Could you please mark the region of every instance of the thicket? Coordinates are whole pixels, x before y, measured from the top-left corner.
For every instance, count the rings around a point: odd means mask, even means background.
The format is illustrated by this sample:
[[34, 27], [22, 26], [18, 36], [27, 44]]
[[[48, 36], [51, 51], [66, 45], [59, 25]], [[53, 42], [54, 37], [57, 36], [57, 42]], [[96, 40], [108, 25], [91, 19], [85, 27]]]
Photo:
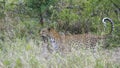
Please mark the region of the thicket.
[[119, 42], [120, 38], [120, 16], [120, 1], [118, 0], [103, 0], [105, 1], [99, 0], [0, 0], [0, 38], [1, 40], [5, 40], [8, 38], [11, 40], [15, 38], [28, 38], [26, 39], [33, 38], [38, 39], [39, 33], [38, 35], [39, 29], [40, 29], [44, 27], [53, 27], [57, 29], [59, 31], [66, 32], [64, 33], [70, 32], [71, 34], [75, 34], [90, 33], [88, 32], [94, 33], [100, 35], [103, 33], [108, 33], [110, 29], [110, 25], [111, 24], [107, 23], [107, 27], [104, 32], [104, 27], [101, 20], [103, 19], [101, 18], [107, 17], [111, 18], [114, 21], [115, 25], [114, 29], [113, 36], [109, 41], [115, 46], [120, 44]]
[[[115, 46], [120, 46], [120, 0], [0, 0], [0, 68], [118, 68], [120, 67], [119, 58], [120, 53], [120, 48]], [[107, 38], [105, 42], [106, 42], [113, 47], [117, 47], [115, 48], [107, 49], [99, 48], [99, 45], [102, 46], [103, 44], [96, 44], [95, 52], [91, 49], [82, 49], [77, 50], [73, 48], [69, 55], [68, 53], [64, 56], [57, 53], [53, 54], [49, 52], [46, 52], [44, 48], [42, 47], [44, 46], [40, 40], [41, 40], [39, 33], [39, 30], [45, 27], [53, 27], [59, 31], [66, 33], [77, 34], [92, 33], [96, 35], [101, 35], [109, 32], [110, 28], [110, 23], [107, 23], [107, 26], [104, 31], [104, 26], [101, 20], [105, 17], [110, 17], [114, 22], [114, 30], [112, 34], [113, 35], [108, 38]]]

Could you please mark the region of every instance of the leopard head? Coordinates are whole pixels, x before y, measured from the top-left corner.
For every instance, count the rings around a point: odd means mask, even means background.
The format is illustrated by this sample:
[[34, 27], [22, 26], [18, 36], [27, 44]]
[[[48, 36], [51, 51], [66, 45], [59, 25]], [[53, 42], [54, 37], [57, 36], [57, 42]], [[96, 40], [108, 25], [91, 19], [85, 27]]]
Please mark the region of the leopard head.
[[50, 42], [53, 48], [53, 50], [56, 50], [54, 51], [58, 50], [58, 44], [54, 41], [57, 39], [53, 38], [57, 36], [55, 36], [57, 32], [56, 31], [55, 29], [51, 28], [43, 28], [42, 30], [41, 28], [40, 35], [42, 38], [42, 39], [45, 43]]
[[44, 28], [40, 30], [40, 36], [41, 36], [43, 41], [46, 42], [44, 41], [48, 41], [48, 40], [51, 36], [51, 34], [52, 28]]

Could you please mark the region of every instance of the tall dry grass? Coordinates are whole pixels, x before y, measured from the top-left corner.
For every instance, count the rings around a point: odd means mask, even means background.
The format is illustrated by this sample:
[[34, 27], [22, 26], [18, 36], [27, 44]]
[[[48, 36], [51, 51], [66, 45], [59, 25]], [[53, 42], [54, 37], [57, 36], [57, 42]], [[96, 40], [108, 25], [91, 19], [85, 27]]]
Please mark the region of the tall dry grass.
[[29, 41], [26, 41], [23, 37], [23, 39], [16, 38], [14, 42], [12, 41], [6, 41], [2, 42], [1, 40], [0, 45], [3, 47], [0, 50], [0, 68], [118, 68], [120, 67], [119, 60], [117, 63], [114, 56], [113, 58], [114, 50], [103, 49], [98, 47], [94, 50], [90, 49], [83, 49], [77, 50], [73, 49], [71, 50], [73, 51], [68, 54], [64, 55], [64, 56], [57, 53], [51, 53], [45, 49], [44, 51], [43, 47], [42, 42], [34, 39], [29, 39]]

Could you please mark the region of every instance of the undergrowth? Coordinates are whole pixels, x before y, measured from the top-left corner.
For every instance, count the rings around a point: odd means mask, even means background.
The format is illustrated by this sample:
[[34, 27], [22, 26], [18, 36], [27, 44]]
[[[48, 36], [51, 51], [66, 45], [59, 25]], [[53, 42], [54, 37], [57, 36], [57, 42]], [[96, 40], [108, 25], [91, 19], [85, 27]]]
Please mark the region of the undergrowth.
[[[83, 49], [77, 50], [73, 49], [69, 54], [63, 55], [57, 53], [53, 53], [53, 54], [48, 51], [43, 49], [43, 45], [41, 40], [40, 42], [40, 37], [38, 32], [41, 27], [40, 28], [39, 23], [37, 23], [34, 21], [28, 20], [20, 23], [15, 23], [11, 24], [8, 26], [6, 26], [10, 28], [5, 28], [4, 31], [0, 31], [1, 32], [0, 37], [0, 68], [119, 68], [120, 66], [120, 65], [119, 61], [115, 61], [113, 56], [113, 52], [112, 49], [110, 50], [99, 48], [99, 47], [94, 50], [94, 51], [91, 49]], [[113, 40], [112, 42], [114, 42]], [[102, 45], [101, 43], [100, 45]], [[115, 43], [114, 45], [116, 45]], [[120, 46], [119, 44], [118, 46]]]
[[[0, 67], [3, 68], [118, 68], [120, 65], [118, 63], [114, 63], [112, 57], [111, 59], [112, 55], [112, 51], [107, 52], [107, 50], [104, 50], [100, 48], [97, 48], [94, 52], [92, 49], [84, 50], [86, 49], [74, 50], [74, 49], [68, 54], [64, 55], [64, 56], [57, 53], [53, 53], [53, 54], [48, 52], [46, 53], [43, 51], [42, 46], [44, 46], [41, 41], [37, 41], [33, 39], [29, 39], [29, 41], [25, 41], [24, 37], [23, 39], [16, 38], [14, 42], [8, 41], [10, 42], [0, 42], [1, 44], [0, 46], [3, 45], [3, 48], [0, 49]], [[48, 58], [45, 58], [46, 57]]]

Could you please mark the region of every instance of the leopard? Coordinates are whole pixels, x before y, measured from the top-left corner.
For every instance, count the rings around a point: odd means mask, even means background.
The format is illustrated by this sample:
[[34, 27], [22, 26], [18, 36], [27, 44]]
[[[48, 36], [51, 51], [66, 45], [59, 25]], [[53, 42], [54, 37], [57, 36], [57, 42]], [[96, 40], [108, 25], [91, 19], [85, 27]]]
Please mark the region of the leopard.
[[52, 50], [56, 52], [56, 51], [65, 52], [71, 51], [72, 47], [79, 48], [77, 49], [82, 48], [88, 48], [95, 47], [96, 43], [100, 41], [101, 40], [105, 40], [107, 37], [108, 35], [109, 37], [110, 33], [111, 35], [114, 29], [114, 22], [112, 21], [113, 20], [107, 17], [106, 17], [102, 19], [102, 21], [105, 27], [106, 27], [106, 21], [109, 21], [111, 25], [111, 29], [108, 34], [102, 35], [98, 36], [100, 35], [95, 35], [90, 33], [80, 34], [67, 34], [67, 35], [63, 33], [64, 34], [60, 34], [56, 29], [48, 27], [41, 29], [40, 34], [40, 35], [42, 38], [44, 42], [44, 43], [48, 43], [48, 50]]

